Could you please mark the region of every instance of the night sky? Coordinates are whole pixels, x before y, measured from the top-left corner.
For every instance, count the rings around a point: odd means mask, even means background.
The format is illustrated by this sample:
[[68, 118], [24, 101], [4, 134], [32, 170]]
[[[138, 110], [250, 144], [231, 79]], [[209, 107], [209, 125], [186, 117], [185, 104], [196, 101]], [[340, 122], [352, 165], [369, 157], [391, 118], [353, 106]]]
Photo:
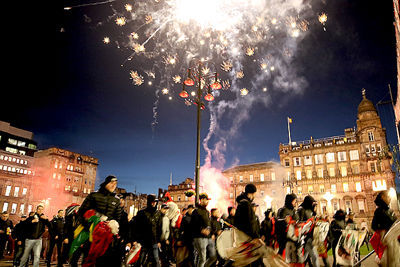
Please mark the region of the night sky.
[[[3, 55], [7, 70], [3, 75], [2, 103], [0, 107], [0, 120], [10, 122], [13, 126], [32, 131], [40, 149], [55, 146], [98, 158], [99, 162], [97, 186], [108, 174], [115, 174], [119, 179], [119, 186], [131, 191], [146, 193], [156, 193], [159, 187], [167, 188], [172, 173], [174, 183], [180, 183], [187, 177], [194, 177], [196, 125], [196, 106], [186, 106], [177, 94], [180, 87], [175, 85], [176, 93], [171, 101], [166, 97], [160, 97], [157, 112], [157, 124], [152, 128], [155, 89], [146, 83], [138, 87], [131, 84], [128, 67], [120, 67], [127, 55], [126, 51], [104, 44], [103, 39], [110, 28], [106, 22], [111, 13], [110, 4], [83, 7], [64, 11], [62, 1], [45, 1], [22, 7], [12, 7], [19, 12], [9, 14], [7, 34], [3, 38]], [[299, 91], [269, 90], [270, 101], [266, 104], [255, 101], [248, 110], [248, 116], [233, 135], [227, 138], [224, 169], [236, 164], [245, 164], [279, 159], [278, 150], [279, 144], [288, 142], [286, 117], [292, 117], [291, 132], [293, 141], [327, 137], [344, 134], [344, 129], [356, 126], [357, 107], [361, 100], [361, 89], [366, 88], [368, 98], [375, 103], [389, 101], [388, 88], [389, 83], [396, 97], [396, 60], [393, 7], [392, 1], [338, 0], [334, 1], [310, 1], [311, 9], [315, 16], [305, 36], [298, 43], [292, 66], [307, 83]], [[378, 109], [390, 143], [395, 144], [394, 117], [389, 105], [380, 105]], [[210, 121], [209, 113], [207, 108], [202, 115], [202, 139], [207, 135]], [[228, 112], [219, 123], [228, 127], [239, 111]], [[318, 22], [318, 15], [322, 12], [329, 14], [325, 28]], [[68, 4], [77, 5], [90, 1], [68, 1]], [[250, 84], [254, 77], [246, 77], [243, 82]], [[117, 8], [124, 2], [116, 1], [112, 7]], [[201, 153], [203, 165], [205, 153], [204, 148]]]

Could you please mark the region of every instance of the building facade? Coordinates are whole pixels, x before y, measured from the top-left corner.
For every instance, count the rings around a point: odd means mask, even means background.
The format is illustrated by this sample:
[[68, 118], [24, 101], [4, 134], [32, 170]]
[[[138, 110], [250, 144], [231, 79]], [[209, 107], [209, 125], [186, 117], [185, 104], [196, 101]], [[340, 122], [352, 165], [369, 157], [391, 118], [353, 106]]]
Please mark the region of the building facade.
[[194, 190], [195, 186], [194, 180], [191, 178], [186, 178], [183, 182], [177, 185], [174, 185], [170, 184], [167, 191], [159, 190], [158, 196], [159, 198], [163, 198], [164, 197], [166, 192], [170, 192], [169, 193], [173, 201], [178, 205], [179, 209], [181, 209], [185, 208], [190, 204], [194, 204], [195, 201], [194, 196], [188, 198], [185, 194], [186, 191], [190, 190]]
[[[363, 219], [371, 220], [375, 207], [374, 200], [378, 191], [395, 188], [395, 174], [391, 167], [392, 154], [387, 149], [386, 131], [382, 126], [379, 116], [372, 102], [366, 98], [365, 90], [363, 90], [362, 100], [358, 107], [357, 122], [357, 127], [345, 129], [344, 135], [303, 141], [289, 144], [280, 144], [279, 153], [281, 164], [285, 169], [287, 184], [285, 193], [292, 192], [298, 195], [300, 201], [308, 194], [313, 195], [318, 202], [318, 213], [331, 215], [338, 209], [355, 212], [355, 219], [359, 221]], [[397, 205], [393, 205], [396, 210], [398, 210]]]
[[19, 221], [20, 215], [29, 213], [33, 208], [31, 194], [32, 184], [35, 178], [34, 161], [33, 155], [36, 150], [37, 143], [33, 139], [33, 133], [28, 131], [11, 126], [9, 123], [0, 121], [0, 205], [1, 211], [6, 211], [10, 214], [10, 218], [14, 223]]
[[262, 220], [264, 212], [269, 208], [276, 210], [283, 205], [284, 198], [283, 195], [284, 190], [282, 184], [283, 180], [284, 170], [279, 163], [269, 161], [271, 162], [265, 162], [242, 165], [236, 166], [223, 171], [223, 175], [230, 181], [229, 197], [232, 203], [236, 204], [235, 199], [243, 191], [247, 183], [252, 183], [257, 187], [257, 192], [254, 201], [258, 206], [256, 212], [256, 213]]
[[94, 191], [98, 164], [98, 159], [91, 156], [84, 155], [63, 149], [53, 147], [48, 149], [35, 152], [35, 168], [36, 172], [33, 187], [32, 197], [35, 203], [42, 203], [45, 207], [45, 211], [49, 216], [56, 214], [59, 209], [64, 209], [72, 203], [76, 203], [81, 204], [86, 196], [90, 193]]

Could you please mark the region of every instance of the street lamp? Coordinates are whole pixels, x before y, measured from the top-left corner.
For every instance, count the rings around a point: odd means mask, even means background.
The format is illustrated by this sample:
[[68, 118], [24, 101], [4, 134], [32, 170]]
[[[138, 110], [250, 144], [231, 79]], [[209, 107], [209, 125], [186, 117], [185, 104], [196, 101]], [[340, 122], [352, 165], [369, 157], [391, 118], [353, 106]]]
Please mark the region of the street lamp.
[[[210, 102], [214, 100], [213, 90], [218, 90], [222, 88], [221, 84], [218, 80], [218, 72], [210, 73], [208, 68], [204, 67], [209, 64], [205, 61], [197, 59], [193, 59], [189, 64], [189, 68], [187, 70], [187, 76], [182, 85], [182, 90], [179, 94], [179, 96], [186, 99], [190, 96], [186, 90], [186, 86], [197, 86], [197, 93], [194, 102], [197, 106], [197, 137], [196, 150], [195, 173], [195, 202], [198, 203], [199, 199], [199, 191], [200, 169], [200, 139], [201, 117], [201, 110], [204, 109], [204, 104], [202, 101], [203, 94], [205, 100]], [[194, 62], [194, 66], [192, 68], [190, 64]], [[214, 66], [216, 71], [216, 68], [214, 64], [210, 62]]]

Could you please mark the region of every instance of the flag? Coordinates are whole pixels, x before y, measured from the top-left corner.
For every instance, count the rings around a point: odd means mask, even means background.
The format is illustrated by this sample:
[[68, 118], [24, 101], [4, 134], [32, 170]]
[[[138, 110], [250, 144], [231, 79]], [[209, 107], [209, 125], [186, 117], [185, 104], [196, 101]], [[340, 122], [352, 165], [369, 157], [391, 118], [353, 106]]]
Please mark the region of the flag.
[[292, 118], [288, 117], [288, 122], [291, 123], [292, 123]]

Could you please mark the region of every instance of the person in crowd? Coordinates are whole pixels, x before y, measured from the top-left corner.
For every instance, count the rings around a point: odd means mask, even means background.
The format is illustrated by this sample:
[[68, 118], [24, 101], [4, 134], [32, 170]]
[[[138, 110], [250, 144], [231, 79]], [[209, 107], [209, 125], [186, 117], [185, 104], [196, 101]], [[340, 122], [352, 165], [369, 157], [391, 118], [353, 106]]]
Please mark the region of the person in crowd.
[[346, 226], [355, 224], [354, 219], [354, 213], [350, 210], [348, 213], [347, 219], [346, 222]]
[[119, 258], [122, 262], [124, 258], [126, 250], [126, 245], [128, 241], [130, 233], [128, 232], [130, 231], [129, 226], [129, 221], [128, 214], [125, 210], [125, 201], [126, 195], [120, 194], [117, 195], [120, 201], [121, 213], [121, 215], [119, 225], [119, 234], [120, 238], [118, 240], [117, 245], [119, 248], [118, 250], [119, 254]]
[[47, 253], [46, 262], [48, 267], [51, 265], [51, 259], [53, 252], [54, 246], [57, 246], [57, 266], [61, 267], [63, 263], [62, 250], [62, 246], [64, 238], [64, 227], [65, 223], [64, 216], [64, 210], [59, 210], [57, 214], [50, 222], [51, 226], [50, 231], [50, 242]]
[[[253, 239], [260, 239], [260, 228], [259, 221], [254, 211], [256, 207], [252, 203], [254, 200], [257, 190], [256, 186], [250, 183], [245, 186], [245, 190], [236, 198], [237, 208], [234, 219], [234, 224], [238, 229], [246, 234]], [[262, 260], [263, 259], [259, 258], [248, 266], [263, 266]]]
[[20, 222], [16, 224], [12, 232], [12, 237], [14, 238], [15, 244], [15, 251], [14, 255], [13, 264], [14, 267], [19, 266], [21, 258], [23, 254], [25, 242], [25, 235], [24, 222], [28, 216], [22, 214]]
[[139, 242], [142, 246], [141, 250], [140, 257], [138, 261], [137, 266], [145, 266], [146, 262], [145, 263], [147, 255], [149, 259], [153, 266], [160, 267], [159, 251], [161, 247], [160, 238], [161, 222], [160, 215], [157, 211], [158, 200], [155, 195], [151, 194], [147, 196], [147, 205], [145, 209], [140, 210], [137, 214], [133, 219], [130, 227], [131, 233], [130, 241], [135, 247]]
[[[229, 206], [227, 210], [228, 212], [228, 217], [224, 220], [231, 225], [234, 225], [234, 217], [236, 212], [236, 208], [232, 206], [230, 206], [230, 208]], [[227, 229], [230, 228], [227, 224], [224, 224], [223, 229]]]
[[259, 217], [256, 213], [257, 213], [257, 208], [260, 206], [256, 203], [252, 202], [252, 207], [256, 217], [257, 223], [257, 227], [258, 227], [257, 231], [260, 237], [261, 237], [261, 231], [260, 226], [261, 228], [261, 223]]
[[367, 222], [363, 219], [360, 226], [361, 230], [365, 230], [367, 231], [366, 236], [363, 241], [362, 245], [366, 245], [369, 252], [369, 245], [370, 233]]
[[260, 234], [262, 239], [265, 243], [268, 246], [273, 247], [274, 241], [274, 237], [275, 231], [273, 213], [272, 209], [267, 209], [264, 213], [265, 217], [261, 224]]
[[[79, 223], [79, 220], [77, 212], [78, 212], [80, 205], [75, 203], [73, 203], [67, 207], [65, 211], [65, 221], [64, 228], [63, 233], [64, 231], [63, 252], [63, 263], [67, 263], [69, 258], [69, 253], [71, 245], [74, 239], [74, 231], [77, 227]], [[78, 249], [72, 256], [69, 262], [72, 267], [77, 267], [78, 261], [82, 251], [81, 249]]]
[[[308, 195], [304, 197], [304, 201], [300, 204], [299, 210], [298, 208], [297, 213], [298, 221], [301, 222], [305, 222], [310, 219], [314, 217], [315, 217], [316, 214], [317, 202], [312, 196]], [[311, 265], [315, 267], [320, 267], [318, 255], [316, 248], [313, 245], [313, 234], [312, 230], [311, 232], [307, 234], [305, 241], [304, 249], [308, 256], [311, 261]]]
[[[210, 222], [211, 226], [211, 230], [210, 234], [212, 239], [214, 240], [215, 246], [216, 248], [216, 241], [218, 237], [222, 232], [222, 225], [218, 218], [220, 217], [219, 210], [216, 208], [212, 208], [210, 212], [211, 213]], [[217, 260], [218, 264], [215, 262], [212, 266], [223, 266], [223, 259], [217, 254]]]
[[[115, 192], [117, 185], [117, 177], [113, 175], [110, 175], [105, 178], [98, 191], [90, 193], [84, 200], [78, 211], [78, 215], [81, 222], [85, 225], [84, 214], [89, 210], [94, 210], [100, 215], [107, 217], [107, 221], [114, 220], [119, 223], [121, 218], [122, 209], [120, 203], [120, 199], [116, 196]], [[119, 254], [118, 249], [117, 242], [111, 242], [111, 243], [104, 254], [96, 259], [96, 266], [111, 266], [115, 259]], [[86, 251], [90, 250], [90, 242], [86, 242], [84, 245]], [[87, 257], [89, 257], [92, 255], [87, 254], [83, 261], [85, 262]], [[115, 235], [113, 238], [116, 239]]]
[[48, 228], [52, 227], [47, 217], [43, 213], [44, 208], [42, 205], [38, 205], [36, 209], [36, 213], [25, 220], [25, 232], [26, 236], [25, 243], [24, 252], [19, 266], [22, 267], [26, 265], [29, 259], [31, 252], [33, 252], [33, 267], [39, 267], [39, 262], [42, 245], [42, 235], [44, 234], [46, 226]]
[[344, 211], [340, 209], [335, 212], [335, 213], [333, 217], [335, 219], [331, 222], [330, 227], [330, 240], [332, 249], [333, 259], [333, 263], [332, 267], [334, 267], [338, 266], [336, 262], [336, 254], [335, 252], [340, 238], [342, 234], [342, 232], [345, 228], [345, 221], [346, 215]]
[[171, 258], [170, 260], [171, 254], [170, 232], [170, 222], [169, 218], [165, 215], [170, 207], [166, 204], [162, 204], [160, 210], [159, 209], [159, 214], [161, 222], [160, 240], [161, 246], [161, 256], [160, 254], [161, 262], [161, 266], [164, 267], [168, 267], [170, 266]]
[[1, 213], [0, 220], [0, 259], [4, 258], [4, 254], [7, 242], [11, 234], [13, 228], [13, 224], [11, 220], [9, 219], [9, 215], [7, 211], [5, 211]]
[[377, 207], [374, 213], [371, 226], [372, 230], [377, 231], [383, 231], [387, 232], [393, 224], [397, 219], [397, 218], [393, 211], [389, 208], [390, 200], [389, 191], [382, 191], [380, 192], [379, 192], [374, 202], [376, 202], [375, 203]]
[[279, 247], [278, 254], [282, 255], [284, 250], [285, 250], [287, 241], [287, 236], [286, 232], [287, 230], [287, 226], [290, 220], [296, 220], [298, 219], [295, 210], [296, 203], [297, 197], [294, 193], [290, 194], [287, 194], [285, 197], [284, 206], [278, 210], [277, 214], [276, 229], [277, 240]]
[[192, 212], [191, 226], [193, 230], [193, 238], [194, 236], [193, 245], [197, 255], [195, 263], [195, 267], [208, 267], [212, 265], [216, 260], [216, 251], [215, 244], [214, 240], [212, 240], [210, 235], [211, 231], [211, 227], [210, 216], [207, 207], [210, 199], [206, 193], [199, 194], [199, 203], [197, 203], [197, 208]]
[[177, 251], [182, 251], [182, 253], [177, 254], [176, 261], [177, 267], [181, 267], [185, 266], [190, 267], [194, 266], [194, 259], [193, 236], [193, 231], [191, 225], [192, 214], [195, 208], [191, 203], [187, 208], [180, 227], [177, 245]]

